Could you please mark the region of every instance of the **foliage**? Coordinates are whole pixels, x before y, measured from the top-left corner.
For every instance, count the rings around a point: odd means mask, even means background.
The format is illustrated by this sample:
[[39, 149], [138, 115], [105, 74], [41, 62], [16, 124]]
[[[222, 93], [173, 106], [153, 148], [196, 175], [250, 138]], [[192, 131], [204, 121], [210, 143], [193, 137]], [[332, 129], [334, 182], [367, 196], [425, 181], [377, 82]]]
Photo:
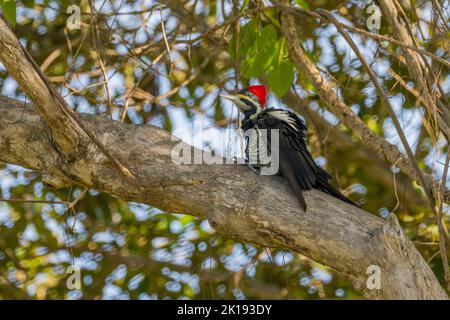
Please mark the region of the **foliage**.
[[0, 5], [4, 16], [14, 27], [16, 24], [16, 7], [15, 0], [0, 0]]
[[[96, 1], [94, 11], [87, 0], [77, 2], [81, 9], [81, 30], [67, 30], [67, 9], [73, 2], [68, 0], [16, 1], [2, 0], [3, 15], [14, 25], [16, 16], [13, 4], [17, 4], [17, 22], [14, 31], [49, 78], [76, 111], [110, 116], [120, 121], [142, 125], [156, 125], [171, 131], [189, 126], [198, 119], [211, 135], [211, 144], [198, 146], [206, 148], [215, 146], [214, 134], [225, 136], [223, 128], [236, 126], [236, 112], [219, 97], [219, 93], [231, 92], [250, 83], [267, 83], [272, 93], [268, 102], [272, 106], [289, 107], [298, 112], [308, 121], [308, 141], [316, 161], [331, 173], [337, 186], [367, 210], [383, 217], [394, 211], [406, 231], [442, 282], [444, 278], [437, 240], [438, 229], [421, 191], [416, 184], [355, 138], [326, 108], [302, 70], [296, 70], [288, 55], [286, 41], [280, 29], [278, 9], [262, 7], [262, 1], [249, 0], [232, 2], [219, 0], [184, 1], [110, 0]], [[282, 299], [355, 298], [360, 297], [343, 276], [298, 254], [241, 243], [216, 235], [207, 222], [185, 215], [176, 215], [138, 204], [126, 202], [106, 194], [80, 188], [54, 191], [44, 186], [36, 172], [3, 163], [0, 167], [0, 190], [4, 199], [28, 199], [48, 201], [73, 201], [80, 196], [74, 210], [66, 210], [67, 205], [18, 202], [0, 202], [0, 298], [70, 299], [223, 298], [278, 298]], [[306, 17], [297, 20], [302, 43], [310, 59], [317, 65], [339, 94], [373, 132], [399, 145], [391, 120], [363, 68], [333, 27]], [[414, 83], [400, 57], [400, 48], [393, 44], [383, 47], [373, 40], [355, 35], [355, 39], [386, 88], [423, 170], [440, 176], [447, 151], [441, 137], [432, 136], [423, 124], [424, 110], [413, 94], [393, 77], [393, 73], [400, 75], [409, 86]], [[295, 6], [305, 9], [328, 9], [359, 28], [366, 29], [365, 1], [315, 1], [295, 0]], [[434, 17], [421, 44], [448, 59], [444, 49], [448, 40], [437, 15], [428, 15]], [[432, 12], [432, 1], [424, 1], [404, 9], [416, 31], [422, 16]], [[0, 86], [3, 95], [26, 99], [5, 69], [0, 67]], [[67, 268], [74, 262], [81, 267], [82, 290], [69, 290]], [[446, 93], [449, 89], [448, 72], [432, 61]], [[382, 19], [380, 34], [393, 34], [388, 25]], [[332, 129], [338, 129], [338, 134], [330, 134]]]
[[246, 79], [262, 77], [266, 72], [269, 88], [280, 97], [281, 97], [288, 91], [294, 80], [294, 67], [289, 59], [286, 44], [284, 37], [279, 37], [273, 24], [269, 24], [263, 27], [256, 20], [252, 20], [242, 27], [241, 32], [237, 33], [230, 42], [229, 51], [231, 57], [238, 60], [242, 60], [241, 67], [242, 74]]

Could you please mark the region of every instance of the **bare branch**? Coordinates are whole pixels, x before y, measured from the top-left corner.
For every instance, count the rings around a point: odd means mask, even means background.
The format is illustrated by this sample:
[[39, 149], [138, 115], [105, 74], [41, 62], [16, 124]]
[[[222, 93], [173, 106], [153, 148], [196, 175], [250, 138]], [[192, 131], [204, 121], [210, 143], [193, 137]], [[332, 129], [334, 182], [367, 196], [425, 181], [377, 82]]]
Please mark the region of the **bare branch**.
[[45, 120], [57, 142], [66, 157], [71, 158], [73, 154], [80, 152], [90, 152], [88, 144], [93, 143], [101, 150], [103, 155], [109, 160], [124, 177], [136, 183], [136, 177], [114, 156], [102, 145], [95, 136], [92, 131], [87, 130], [74, 111], [69, 107], [65, 101], [55, 89], [28, 53], [21, 45], [17, 38], [9, 28], [5, 21], [0, 16], [0, 60], [32, 101], [40, 114]]
[[[341, 26], [351, 32], [357, 33], [376, 40], [382, 41], [386, 41], [399, 46], [403, 48], [409, 49], [418, 53], [428, 56], [434, 60], [442, 64], [448, 68], [450, 67], [450, 62], [430, 52], [407, 43], [398, 40], [389, 36], [378, 34], [371, 32], [342, 23], [340, 23]], [[303, 18], [306, 16], [317, 19], [323, 22], [327, 22], [329, 21], [318, 13], [300, 8], [296, 8], [289, 6], [283, 4], [276, 1], [272, 1], [275, 7], [281, 11], [295, 16]]]
[[[362, 64], [375, 87], [378, 94], [381, 98], [393, 122], [397, 132], [409, 158], [420, 180], [421, 185], [424, 188], [430, 204], [431, 208], [439, 226], [440, 233], [441, 255], [446, 279], [450, 279], [450, 271], [449, 271], [445, 247], [445, 238], [443, 228], [443, 222], [438, 212], [435, 199], [433, 197], [433, 192], [431, 187], [427, 185], [410, 146], [409, 145], [404, 132], [390, 102], [386, 92], [379, 83], [377, 77], [366, 59], [352, 39], [339, 24], [334, 16], [329, 12], [325, 10], [320, 10], [319, 12], [327, 17], [336, 27], [339, 32], [344, 38], [350, 46]], [[446, 179], [447, 172], [447, 168], [446, 166], [444, 176]]]
[[[446, 99], [445, 94], [439, 84], [429, 64], [425, 58], [410, 48], [403, 48], [403, 51], [409, 73], [416, 83], [425, 102], [425, 105], [429, 112], [436, 120], [440, 128], [446, 136], [448, 141], [450, 138], [450, 128], [448, 124], [450, 120], [450, 112], [448, 108], [448, 103], [444, 103], [438, 99], [432, 99], [437, 95], [432, 93], [433, 88], [437, 87], [443, 99]], [[386, 0], [380, 2], [381, 8], [389, 23], [393, 29], [396, 37], [401, 41], [409, 45], [418, 48], [415, 38], [411, 35], [412, 30], [402, 9], [399, 13], [398, 7], [401, 9], [396, 0]], [[402, 25], [401, 21], [405, 22]]]

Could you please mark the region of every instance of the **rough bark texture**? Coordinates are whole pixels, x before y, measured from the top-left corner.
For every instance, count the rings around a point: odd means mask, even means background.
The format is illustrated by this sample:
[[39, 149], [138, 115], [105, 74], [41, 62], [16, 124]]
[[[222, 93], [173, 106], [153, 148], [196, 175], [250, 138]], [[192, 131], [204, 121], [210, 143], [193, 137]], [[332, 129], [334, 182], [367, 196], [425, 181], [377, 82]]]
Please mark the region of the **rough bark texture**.
[[[348, 275], [358, 289], [368, 298], [401, 299], [447, 299], [447, 296], [429, 267], [409, 240], [404, 235], [394, 216], [385, 221], [360, 209], [342, 202], [319, 191], [306, 192], [305, 197], [308, 204], [308, 212], [302, 212], [295, 197], [288, 184], [281, 177], [269, 176], [257, 176], [243, 165], [176, 165], [171, 160], [172, 147], [178, 142], [171, 141], [170, 134], [158, 128], [147, 125], [138, 126], [116, 122], [101, 116], [81, 115], [82, 121], [113, 154], [127, 161], [130, 169], [143, 183], [138, 185], [129, 183], [103, 155], [88, 157], [82, 156], [69, 159], [61, 155], [44, 123], [34, 110], [12, 99], [0, 97], [0, 160], [40, 171], [44, 181], [56, 187], [72, 185], [81, 185], [116, 195], [124, 199], [148, 204], [169, 212], [185, 213], [208, 219], [211, 225], [222, 234], [243, 241], [271, 247], [282, 247], [305, 255]], [[366, 289], [367, 268], [371, 265], [378, 265], [381, 270], [381, 290]]]

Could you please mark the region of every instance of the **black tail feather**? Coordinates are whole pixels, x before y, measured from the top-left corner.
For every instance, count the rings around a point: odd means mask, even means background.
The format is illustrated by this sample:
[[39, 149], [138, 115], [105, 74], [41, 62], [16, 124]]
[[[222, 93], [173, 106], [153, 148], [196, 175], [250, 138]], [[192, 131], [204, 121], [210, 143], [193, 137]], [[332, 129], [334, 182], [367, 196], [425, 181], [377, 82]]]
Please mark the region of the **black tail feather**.
[[328, 194], [345, 202], [360, 208], [360, 206], [351, 200], [349, 199], [340, 192], [333, 186], [329, 183], [328, 182], [320, 181], [316, 187], [315, 188], [324, 192]]
[[282, 161], [285, 160], [281, 157], [285, 155], [282, 153], [280, 156], [282, 160], [280, 163], [280, 174], [286, 179], [287, 179], [293, 190], [298, 200], [300, 205], [304, 212], [306, 212], [307, 207], [306, 202], [302, 193], [303, 189], [298, 180], [296, 175], [295, 175], [290, 163], [286, 161]]
[[297, 180], [295, 176], [289, 175], [285, 175], [281, 174], [286, 178], [293, 189], [296, 196], [300, 204], [300, 205], [304, 212], [306, 212], [307, 207], [306, 202], [302, 193], [302, 189]]
[[294, 185], [291, 184], [293, 188], [297, 198], [300, 204], [300, 205], [304, 212], [306, 212], [307, 207], [306, 202], [303, 195], [301, 188], [300, 189], [297, 183], [294, 183]]

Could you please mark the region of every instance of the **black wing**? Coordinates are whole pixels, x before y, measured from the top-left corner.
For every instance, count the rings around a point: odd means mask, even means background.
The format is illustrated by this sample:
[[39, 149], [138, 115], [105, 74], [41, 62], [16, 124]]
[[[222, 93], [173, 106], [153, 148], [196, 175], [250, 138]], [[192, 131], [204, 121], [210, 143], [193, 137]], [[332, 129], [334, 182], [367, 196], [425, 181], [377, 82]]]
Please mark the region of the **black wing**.
[[[265, 112], [259, 118], [257, 122], [259, 128], [264, 129], [279, 129], [279, 170], [281, 175], [288, 180], [296, 195], [303, 209], [306, 210], [306, 203], [302, 194], [302, 190], [310, 190], [317, 184], [317, 167], [307, 149], [305, 138], [305, 127], [302, 121], [294, 114], [287, 112], [289, 111], [272, 109]], [[268, 134], [268, 148], [271, 150], [270, 134]]]
[[[306, 204], [301, 191], [315, 188], [334, 196], [348, 203], [355, 204], [335, 189], [328, 181], [332, 178], [325, 170], [317, 166], [307, 148], [305, 137], [306, 131], [306, 127], [302, 120], [295, 114], [286, 110], [276, 109], [268, 109], [261, 114], [257, 121], [258, 127], [262, 129], [279, 129], [279, 162], [281, 175], [287, 179], [292, 187], [303, 209], [306, 210]], [[268, 147], [270, 150], [270, 139], [268, 139]]]

